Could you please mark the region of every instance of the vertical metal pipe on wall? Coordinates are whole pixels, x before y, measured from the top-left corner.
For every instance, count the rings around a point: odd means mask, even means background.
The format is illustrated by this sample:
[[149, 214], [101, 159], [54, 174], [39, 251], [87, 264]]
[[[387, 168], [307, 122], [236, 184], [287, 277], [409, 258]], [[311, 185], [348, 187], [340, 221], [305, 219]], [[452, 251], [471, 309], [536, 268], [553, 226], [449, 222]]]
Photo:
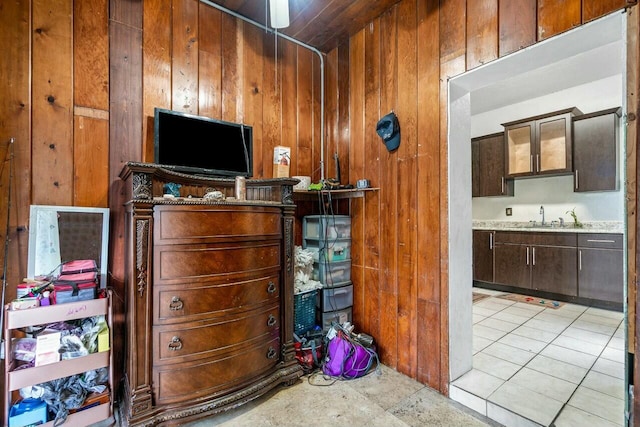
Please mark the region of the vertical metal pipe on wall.
[[235, 12], [208, 0], [200, 0], [200, 2], [215, 8], [244, 21], [264, 30], [276, 36], [292, 42], [317, 54], [320, 60], [320, 101], [321, 105], [320, 118], [320, 123], [321, 131], [320, 135], [321, 155], [320, 162], [321, 182], [324, 182], [325, 178], [324, 145], [324, 84], [324, 58], [322, 52], [315, 48], [291, 37], [250, 19]]

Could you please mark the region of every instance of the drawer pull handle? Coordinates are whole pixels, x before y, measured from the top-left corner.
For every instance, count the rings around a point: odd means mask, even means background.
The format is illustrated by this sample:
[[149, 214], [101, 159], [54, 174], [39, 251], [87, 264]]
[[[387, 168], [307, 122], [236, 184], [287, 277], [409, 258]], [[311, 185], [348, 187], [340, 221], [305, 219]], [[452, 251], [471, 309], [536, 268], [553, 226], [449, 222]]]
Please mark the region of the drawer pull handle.
[[177, 296], [173, 296], [169, 307], [171, 311], [175, 311], [182, 310], [184, 305], [183, 301], [178, 297]]
[[615, 240], [601, 239], [589, 239], [586, 241], [590, 242], [601, 243], [615, 243]]
[[168, 346], [169, 350], [173, 351], [177, 351], [182, 349], [183, 345], [180, 339], [176, 336], [173, 336]]
[[267, 289], [268, 293], [274, 293], [276, 290], [276, 286], [274, 282], [272, 281], [271, 280], [268, 284], [268, 288]]
[[269, 327], [273, 326], [277, 323], [277, 319], [271, 314], [270, 314], [268, 319], [267, 324]]
[[267, 358], [272, 359], [273, 359], [277, 356], [277, 352], [273, 347], [269, 347], [269, 349], [267, 353]]

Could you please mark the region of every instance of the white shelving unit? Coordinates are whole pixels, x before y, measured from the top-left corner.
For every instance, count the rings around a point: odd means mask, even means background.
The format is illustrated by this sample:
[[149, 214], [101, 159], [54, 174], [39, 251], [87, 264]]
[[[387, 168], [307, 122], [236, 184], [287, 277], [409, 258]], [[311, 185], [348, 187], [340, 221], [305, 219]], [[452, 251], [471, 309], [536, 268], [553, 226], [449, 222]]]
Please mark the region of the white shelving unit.
[[[111, 347], [113, 342], [112, 335], [112, 327], [111, 298], [106, 298], [40, 307], [24, 310], [9, 310], [9, 305], [5, 306], [5, 327], [4, 331], [5, 343], [5, 392], [4, 401], [5, 413], [4, 426], [8, 425], [9, 411], [12, 404], [12, 393], [24, 387], [41, 383], [105, 367], [109, 367], [109, 382], [111, 397], [110, 402], [98, 405], [69, 415], [65, 424], [71, 426], [87, 425], [113, 419], [113, 377], [112, 354], [111, 350], [95, 353], [82, 357], [60, 361], [52, 364], [13, 371], [15, 365], [12, 359], [11, 342], [14, 334], [14, 330], [25, 327], [86, 318], [101, 315], [105, 315], [109, 329], [109, 342]], [[44, 424], [45, 427], [53, 427], [53, 421]]]

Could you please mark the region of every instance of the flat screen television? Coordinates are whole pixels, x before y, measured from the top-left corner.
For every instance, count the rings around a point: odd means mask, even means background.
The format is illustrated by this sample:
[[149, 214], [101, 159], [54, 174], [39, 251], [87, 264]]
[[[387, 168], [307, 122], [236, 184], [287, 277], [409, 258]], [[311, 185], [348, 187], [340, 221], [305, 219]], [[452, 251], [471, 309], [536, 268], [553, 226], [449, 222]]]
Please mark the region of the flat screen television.
[[179, 172], [216, 177], [233, 177], [237, 176], [252, 177], [253, 173], [252, 138], [252, 127], [243, 124], [233, 123], [166, 109], [154, 108], [154, 163]]

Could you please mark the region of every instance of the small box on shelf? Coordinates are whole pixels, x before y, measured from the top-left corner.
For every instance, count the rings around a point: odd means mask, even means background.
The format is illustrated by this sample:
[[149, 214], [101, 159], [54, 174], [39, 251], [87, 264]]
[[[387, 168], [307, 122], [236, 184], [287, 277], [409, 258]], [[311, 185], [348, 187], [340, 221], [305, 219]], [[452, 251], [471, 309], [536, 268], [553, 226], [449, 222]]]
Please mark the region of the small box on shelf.
[[35, 362], [35, 366], [41, 366], [61, 361], [60, 360], [60, 355], [59, 351], [61, 342], [61, 332], [56, 330], [46, 329], [36, 335]]

